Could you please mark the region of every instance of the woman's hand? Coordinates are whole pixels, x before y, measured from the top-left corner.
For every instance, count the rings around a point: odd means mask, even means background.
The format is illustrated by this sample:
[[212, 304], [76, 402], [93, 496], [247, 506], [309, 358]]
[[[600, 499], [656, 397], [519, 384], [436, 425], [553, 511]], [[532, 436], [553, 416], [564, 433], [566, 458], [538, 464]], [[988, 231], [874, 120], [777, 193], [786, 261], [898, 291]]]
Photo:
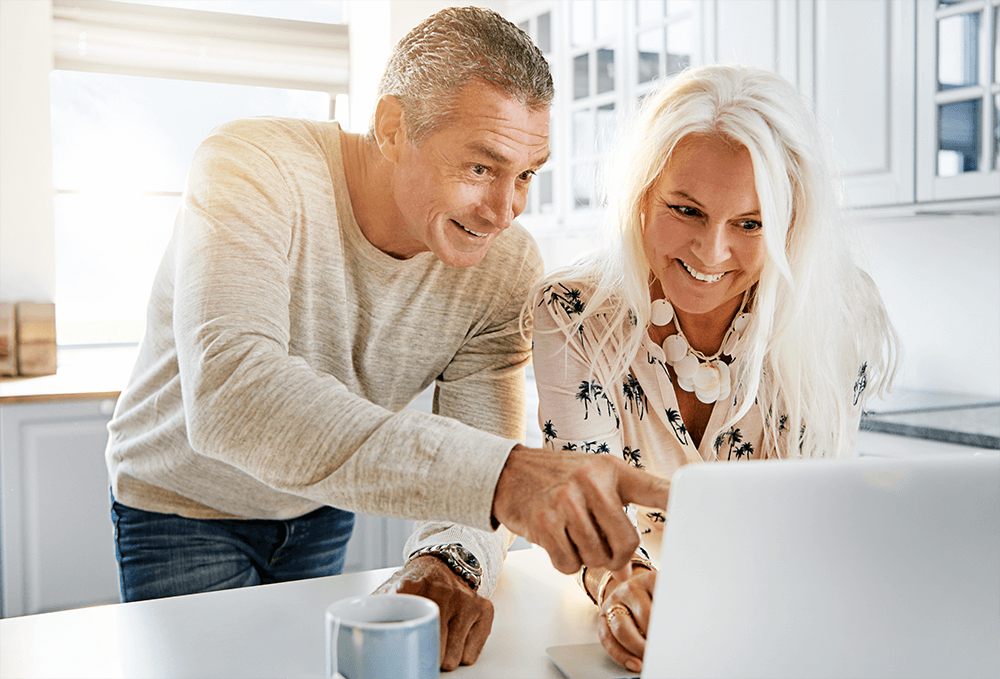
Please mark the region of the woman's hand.
[[638, 673], [641, 669], [656, 577], [656, 572], [641, 567], [633, 569], [633, 575], [623, 582], [612, 580], [608, 587], [601, 607], [603, 614], [598, 631], [599, 638], [603, 647], [611, 658], [631, 671]]

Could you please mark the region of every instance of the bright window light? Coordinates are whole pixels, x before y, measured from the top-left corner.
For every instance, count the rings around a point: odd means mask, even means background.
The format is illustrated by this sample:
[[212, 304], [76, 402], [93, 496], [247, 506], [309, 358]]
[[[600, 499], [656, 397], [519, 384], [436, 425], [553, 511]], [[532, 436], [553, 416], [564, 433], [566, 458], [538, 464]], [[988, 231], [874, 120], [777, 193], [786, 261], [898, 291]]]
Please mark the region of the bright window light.
[[188, 169], [198, 144], [219, 124], [238, 118], [263, 115], [328, 120], [332, 108], [329, 94], [321, 92], [175, 80], [75, 71], [55, 70], [50, 76], [56, 221], [55, 225], [57, 334], [61, 345], [136, 343], [141, 337], [150, 287], [172, 229]]

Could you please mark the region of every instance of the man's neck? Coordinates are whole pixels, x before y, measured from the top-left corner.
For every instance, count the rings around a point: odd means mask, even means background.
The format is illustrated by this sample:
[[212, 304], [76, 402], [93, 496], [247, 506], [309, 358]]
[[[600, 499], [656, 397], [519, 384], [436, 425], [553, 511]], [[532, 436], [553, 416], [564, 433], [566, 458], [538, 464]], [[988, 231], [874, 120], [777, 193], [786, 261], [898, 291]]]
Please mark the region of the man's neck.
[[355, 219], [365, 238], [377, 248], [391, 256], [402, 259], [407, 257], [395, 251], [393, 244], [398, 237], [401, 217], [392, 195], [392, 165], [382, 156], [377, 147], [362, 135], [341, 130], [341, 148], [345, 177]]

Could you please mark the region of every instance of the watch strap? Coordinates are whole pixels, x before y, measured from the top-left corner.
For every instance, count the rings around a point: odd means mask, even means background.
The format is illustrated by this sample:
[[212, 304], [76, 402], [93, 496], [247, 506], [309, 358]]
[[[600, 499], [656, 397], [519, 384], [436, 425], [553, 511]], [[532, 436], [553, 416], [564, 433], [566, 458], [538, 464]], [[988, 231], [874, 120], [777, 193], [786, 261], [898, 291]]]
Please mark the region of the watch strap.
[[477, 590], [482, 580], [482, 570], [474, 556], [458, 543], [439, 545], [429, 545], [416, 550], [409, 555], [407, 562], [420, 556], [433, 556], [447, 565], [453, 572], [464, 580], [473, 590]]

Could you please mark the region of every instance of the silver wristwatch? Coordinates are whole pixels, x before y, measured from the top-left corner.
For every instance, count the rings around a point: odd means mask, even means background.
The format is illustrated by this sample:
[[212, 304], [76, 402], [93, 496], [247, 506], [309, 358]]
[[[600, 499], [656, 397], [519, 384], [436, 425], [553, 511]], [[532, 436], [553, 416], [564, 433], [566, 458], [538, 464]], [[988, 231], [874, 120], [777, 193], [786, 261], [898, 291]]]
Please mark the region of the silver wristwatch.
[[444, 562], [451, 570], [462, 578], [474, 590], [478, 589], [482, 578], [482, 569], [476, 557], [468, 550], [461, 545], [456, 543], [424, 546], [409, 555], [408, 561], [420, 556], [427, 555], [434, 556]]

